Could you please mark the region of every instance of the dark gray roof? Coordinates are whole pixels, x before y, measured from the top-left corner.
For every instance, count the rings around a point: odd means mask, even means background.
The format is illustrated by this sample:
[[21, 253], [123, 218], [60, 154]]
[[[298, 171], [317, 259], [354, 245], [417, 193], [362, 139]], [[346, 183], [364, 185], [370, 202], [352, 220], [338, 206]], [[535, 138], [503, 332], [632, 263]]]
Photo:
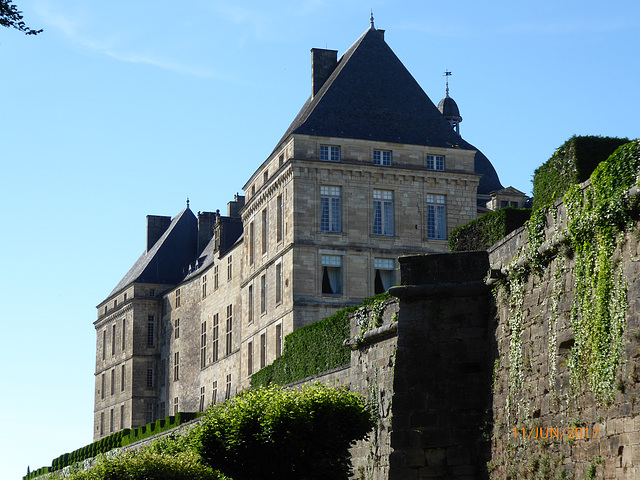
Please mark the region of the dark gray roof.
[[459, 109], [456, 103], [452, 97], [447, 96], [441, 100], [438, 104], [438, 109], [442, 114], [447, 119], [451, 118], [460, 121], [462, 119], [460, 115]]
[[[342, 56], [333, 72], [317, 94], [308, 99], [278, 144], [277, 148], [293, 134], [299, 134], [343, 138], [349, 138], [428, 146], [445, 147], [459, 146], [464, 149], [477, 149], [459, 136], [386, 43], [378, 31], [372, 27], [361, 36]], [[495, 171], [486, 157], [479, 152], [481, 158], [476, 157], [476, 172], [484, 175], [480, 182], [479, 193], [485, 193], [502, 187]]]
[[197, 253], [197, 219], [188, 207], [173, 218], [168, 228], [156, 243], [147, 251], [143, 253], [110, 294], [108, 298], [117, 293], [132, 283], [147, 283], [173, 285], [179, 283], [185, 276], [187, 267], [195, 260]]

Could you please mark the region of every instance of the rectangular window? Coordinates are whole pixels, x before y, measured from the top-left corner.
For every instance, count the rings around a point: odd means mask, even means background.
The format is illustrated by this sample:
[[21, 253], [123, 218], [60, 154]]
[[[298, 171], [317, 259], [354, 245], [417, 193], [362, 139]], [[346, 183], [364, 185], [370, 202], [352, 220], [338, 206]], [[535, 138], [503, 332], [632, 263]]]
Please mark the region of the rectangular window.
[[262, 314], [266, 313], [266, 301], [267, 303], [266, 294], [266, 275], [262, 275], [260, 279], [260, 310], [261, 314]]
[[103, 330], [102, 341], [102, 359], [105, 360], [106, 358], [106, 330], [107, 329]]
[[150, 389], [154, 388], [154, 370], [153, 363], [149, 362], [147, 364], [147, 373], [146, 380], [147, 388]]
[[228, 400], [230, 397], [231, 399], [231, 392], [232, 378], [231, 374], [228, 374], [226, 377], [226, 383], [225, 396], [225, 400]]
[[115, 378], [115, 369], [112, 369], [111, 372], [111, 383], [110, 387], [111, 395], [114, 395], [115, 393], [115, 383], [116, 385]]
[[155, 342], [155, 319], [153, 315], [149, 315], [148, 317], [147, 330], [147, 346], [152, 347], [154, 346]]
[[374, 293], [377, 294], [385, 292], [394, 284], [395, 276], [395, 267], [393, 259], [379, 258], [374, 258], [374, 268], [375, 272], [374, 285]]
[[124, 363], [121, 367], [121, 391], [123, 391], [125, 390], [126, 380], [126, 373], [125, 375], [126, 369]]
[[174, 331], [175, 339], [178, 339], [180, 335], [180, 320], [178, 319], [176, 319], [174, 323]]
[[261, 225], [262, 229], [261, 234], [261, 252], [264, 256], [267, 250], [268, 238], [268, 222], [267, 209], [263, 209], [261, 217]]
[[430, 170], [444, 171], [445, 157], [443, 156], [427, 155], [427, 169]]
[[427, 224], [427, 235], [429, 239], [438, 239], [447, 240], [446, 212], [446, 197], [443, 195], [437, 195], [427, 194], [427, 211], [428, 215]]
[[111, 352], [112, 356], [115, 355], [116, 351], [116, 324], [114, 323], [112, 327], [112, 331], [111, 348]]
[[340, 162], [340, 146], [336, 146], [320, 145], [320, 159], [324, 161]]
[[203, 275], [202, 280], [202, 297], [203, 299], [206, 298], [207, 294], [207, 276], [205, 275]]
[[151, 402], [147, 402], [146, 405], [146, 423], [150, 423], [154, 421], [154, 404]]
[[394, 217], [393, 192], [385, 190], [373, 190], [374, 231], [373, 234], [377, 235], [394, 236]]
[[249, 226], [249, 237], [248, 241], [249, 255], [249, 263], [251, 266], [254, 262], [254, 245], [255, 241], [254, 236], [254, 222], [251, 222]]
[[178, 381], [179, 379], [179, 352], [175, 352], [174, 355], [174, 381]]
[[212, 404], [214, 404], [214, 406], [217, 402], [217, 381], [213, 381], [212, 386]]
[[218, 357], [219, 323], [219, 317], [217, 313], [213, 316], [212, 335], [212, 362], [218, 362]]
[[100, 434], [101, 436], [104, 435], [104, 412], [101, 412], [100, 415]]
[[200, 389], [200, 395], [199, 412], [203, 412], [204, 411], [205, 403], [205, 388], [203, 385]]
[[115, 419], [114, 408], [110, 409], [110, 421], [109, 432], [113, 432], [114, 430]]
[[226, 331], [226, 355], [231, 355], [233, 346], [232, 335], [232, 315], [233, 309], [232, 305], [228, 305], [227, 308]]
[[125, 427], [125, 409], [124, 405], [121, 405], [120, 410], [120, 429], [124, 429]]
[[201, 369], [204, 369], [206, 366], [206, 346], [207, 342], [206, 335], [206, 322], [201, 323], [201, 340], [200, 355], [200, 359]]
[[219, 267], [220, 266], [216, 265], [214, 267], [214, 290], [217, 290], [219, 287]]
[[253, 374], [253, 343], [251, 340], [247, 345], [247, 375], [250, 376]]
[[126, 347], [126, 321], [124, 318], [122, 321], [122, 351], [125, 351]]
[[249, 324], [253, 322], [254, 318], [253, 317], [254, 304], [253, 299], [253, 285], [249, 285], [248, 288], [248, 304], [247, 308], [248, 312], [248, 322]]
[[175, 416], [179, 411], [178, 397], [175, 397], [173, 403], [173, 412]]
[[181, 306], [181, 293], [180, 288], [177, 288], [175, 294], [175, 307], [177, 308]]
[[322, 294], [342, 294], [342, 257], [334, 255], [321, 255], [322, 267]]
[[106, 391], [105, 393], [106, 381], [106, 374], [103, 373], [101, 377], [101, 399], [104, 399], [105, 397]]
[[277, 242], [282, 241], [283, 223], [283, 202], [282, 195], [279, 195], [276, 200], [276, 238]]
[[282, 303], [282, 265], [283, 264], [279, 263], [275, 265], [275, 300], [277, 304]]
[[266, 364], [267, 354], [267, 339], [266, 332], [260, 336], [260, 368], [264, 368]]
[[392, 151], [377, 150], [373, 150], [373, 161], [374, 165], [387, 166], [391, 166], [392, 162]]
[[267, 244], [269, 237], [267, 227], [267, 209], [265, 208], [262, 212], [262, 252], [263, 256], [267, 251]]
[[229, 255], [227, 259], [227, 279], [229, 282], [232, 278], [233, 274], [233, 272], [232, 255]]
[[282, 347], [283, 343], [282, 332], [282, 324], [277, 324], [275, 328], [276, 332], [276, 346], [275, 344], [276, 349], [275, 354], [277, 359], [282, 353]]
[[321, 186], [321, 232], [341, 232], [341, 187], [337, 186]]

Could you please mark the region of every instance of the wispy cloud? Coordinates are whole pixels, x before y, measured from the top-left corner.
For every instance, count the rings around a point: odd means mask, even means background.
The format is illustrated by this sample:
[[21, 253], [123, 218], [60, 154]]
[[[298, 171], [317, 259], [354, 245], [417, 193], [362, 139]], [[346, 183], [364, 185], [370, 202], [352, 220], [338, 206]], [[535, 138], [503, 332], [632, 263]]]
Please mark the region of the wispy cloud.
[[124, 32], [118, 32], [101, 35], [97, 32], [97, 24], [84, 9], [76, 9], [72, 11], [64, 11], [57, 9], [47, 0], [39, 0], [35, 6], [36, 12], [45, 26], [58, 30], [71, 42], [85, 50], [110, 57], [119, 61], [148, 65], [181, 74], [205, 78], [228, 79], [228, 75], [224, 75], [208, 67], [192, 65], [150, 52], [129, 45], [134, 41], [131, 35]]

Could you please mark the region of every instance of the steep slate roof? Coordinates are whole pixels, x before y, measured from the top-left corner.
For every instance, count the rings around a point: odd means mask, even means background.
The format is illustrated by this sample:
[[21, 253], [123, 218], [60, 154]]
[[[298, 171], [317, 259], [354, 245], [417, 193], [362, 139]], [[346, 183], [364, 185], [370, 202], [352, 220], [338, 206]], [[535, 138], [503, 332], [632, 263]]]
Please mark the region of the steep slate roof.
[[186, 273], [185, 269], [195, 260], [197, 253], [197, 219], [188, 207], [173, 218], [168, 228], [150, 250], [144, 252], [109, 295], [110, 297], [132, 283], [149, 283], [173, 285], [181, 281]]
[[[463, 149], [478, 150], [459, 136], [386, 43], [378, 31], [372, 26], [343, 54], [333, 72], [317, 94], [308, 99], [280, 141], [278, 147], [293, 134], [302, 134], [331, 137], [370, 140], [425, 146], [448, 147], [458, 146]], [[502, 188], [496, 172], [487, 158], [479, 150], [475, 160], [476, 173], [483, 174], [477, 193], [485, 193]]]

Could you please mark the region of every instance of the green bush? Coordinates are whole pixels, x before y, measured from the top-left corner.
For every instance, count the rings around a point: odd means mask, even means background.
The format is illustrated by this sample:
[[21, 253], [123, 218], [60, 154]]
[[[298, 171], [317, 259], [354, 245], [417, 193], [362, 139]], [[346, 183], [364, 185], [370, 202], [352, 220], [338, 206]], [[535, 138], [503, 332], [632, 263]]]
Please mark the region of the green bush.
[[496, 211], [488, 213], [457, 228], [452, 231], [449, 237], [449, 244], [451, 252], [464, 251], [486, 250], [494, 244], [516, 229], [521, 227], [530, 217], [531, 213], [531, 209], [523, 209], [507, 207]]
[[125, 453], [109, 459], [103, 459], [94, 467], [89, 470], [76, 473], [67, 478], [70, 480], [216, 480], [225, 478], [200, 462], [198, 457], [194, 452], [174, 455], [163, 455], [144, 449], [143, 450]]
[[199, 433], [199, 450], [205, 463], [236, 480], [271, 480], [348, 479], [351, 468], [350, 457], [348, 449], [354, 441], [365, 438], [374, 426], [373, 414], [360, 396], [343, 389], [332, 389], [319, 385], [303, 387], [299, 390], [285, 389], [273, 386], [247, 391], [222, 404], [209, 409]]
[[623, 138], [592, 136], [573, 136], [557, 149], [551, 158], [535, 170], [533, 181], [533, 210], [544, 207], [563, 197], [572, 185], [583, 182], [588, 179], [599, 163], [605, 160], [621, 145], [629, 142], [628, 138]]

